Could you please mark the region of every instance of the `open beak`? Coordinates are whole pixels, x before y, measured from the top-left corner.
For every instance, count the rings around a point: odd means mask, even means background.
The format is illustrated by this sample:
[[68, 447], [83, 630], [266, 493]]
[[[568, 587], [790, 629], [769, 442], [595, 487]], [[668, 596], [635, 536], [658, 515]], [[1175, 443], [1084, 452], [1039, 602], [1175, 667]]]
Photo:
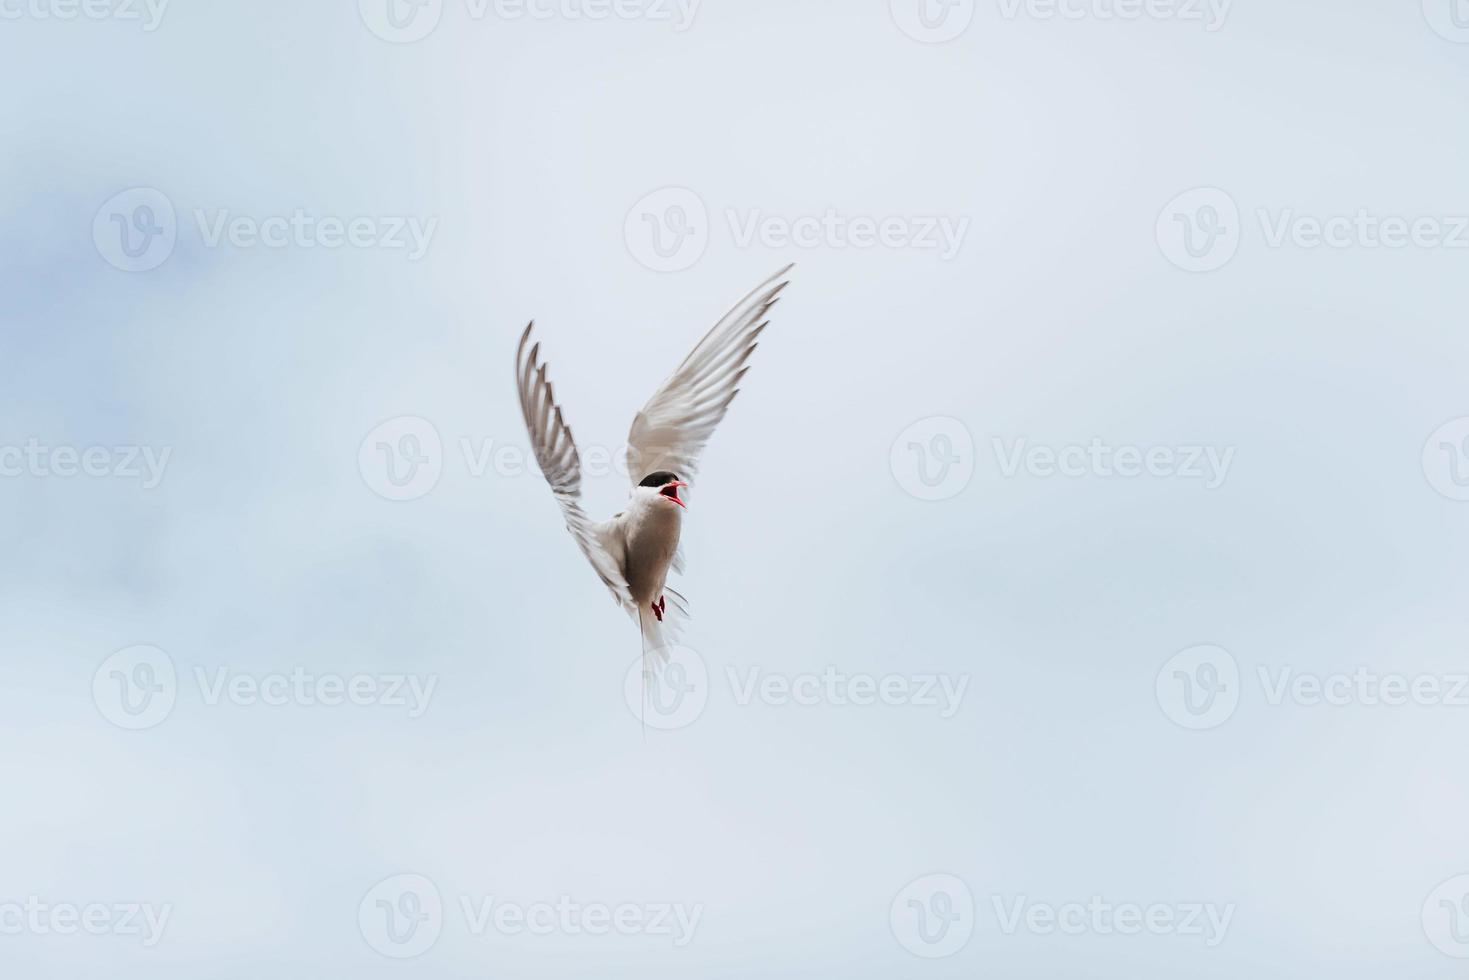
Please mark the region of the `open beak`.
[[682, 481], [673, 481], [663, 486], [659, 491], [660, 495], [664, 496], [680, 506], [687, 509], [686, 503], [680, 499], [677, 492], [679, 488], [686, 488], [688, 484]]

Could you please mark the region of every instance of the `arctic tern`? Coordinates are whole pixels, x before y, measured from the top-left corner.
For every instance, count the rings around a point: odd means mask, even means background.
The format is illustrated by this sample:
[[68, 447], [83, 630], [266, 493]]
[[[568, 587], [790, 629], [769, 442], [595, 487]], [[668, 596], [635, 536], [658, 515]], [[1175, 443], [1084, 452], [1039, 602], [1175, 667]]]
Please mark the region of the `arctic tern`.
[[581, 463], [574, 439], [554, 396], [538, 342], [531, 344], [534, 321], [523, 332], [516, 354], [516, 379], [521, 407], [537, 462], [561, 509], [566, 526], [617, 603], [637, 620], [642, 635], [644, 674], [666, 662], [681, 619], [689, 615], [686, 600], [665, 584], [669, 571], [684, 571], [679, 545], [683, 517], [689, 503], [678, 494], [695, 480], [699, 455], [735, 397], [769, 313], [788, 284], [789, 265], [745, 296], [709, 331], [633, 419], [627, 442], [626, 462], [632, 485], [627, 508], [603, 523], [591, 520], [581, 505]]

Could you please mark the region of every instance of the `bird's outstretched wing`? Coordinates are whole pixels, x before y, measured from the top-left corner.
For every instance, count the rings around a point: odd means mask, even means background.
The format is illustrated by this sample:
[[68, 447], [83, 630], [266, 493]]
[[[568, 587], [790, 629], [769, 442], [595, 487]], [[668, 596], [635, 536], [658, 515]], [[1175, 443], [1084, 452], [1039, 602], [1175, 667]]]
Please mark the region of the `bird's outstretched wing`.
[[619, 565], [604, 545], [600, 525], [590, 519], [581, 507], [581, 465], [571, 430], [565, 423], [546, 374], [546, 365], [541, 362], [539, 342], [527, 349], [534, 326], [534, 321], [524, 331], [517, 350], [516, 375], [520, 403], [537, 462], [561, 509], [568, 529], [603, 582], [622, 606], [631, 610], [633, 602], [629, 587]]
[[766, 316], [789, 281], [785, 278], [793, 266], [787, 266], [748, 294], [714, 326], [635, 417], [628, 438], [627, 460], [630, 478], [635, 486], [647, 475], [668, 470], [689, 483], [694, 481], [699, 455], [731, 403], [748, 368], [746, 364], [757, 345], [756, 339], [768, 324]]

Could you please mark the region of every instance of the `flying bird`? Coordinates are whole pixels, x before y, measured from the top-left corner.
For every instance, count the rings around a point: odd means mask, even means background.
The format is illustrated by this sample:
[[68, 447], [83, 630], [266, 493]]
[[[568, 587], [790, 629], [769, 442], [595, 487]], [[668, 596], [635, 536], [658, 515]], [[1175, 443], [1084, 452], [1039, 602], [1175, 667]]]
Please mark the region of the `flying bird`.
[[569, 531], [616, 602], [637, 621], [641, 633], [645, 677], [668, 659], [668, 645], [677, 637], [681, 620], [688, 616], [687, 600], [666, 584], [669, 571], [684, 571], [679, 541], [688, 501], [679, 494], [695, 482], [699, 456], [737, 394], [768, 316], [788, 282], [789, 265], [745, 296], [709, 331], [633, 419], [627, 441], [626, 464], [632, 483], [627, 507], [607, 521], [594, 522], [581, 507], [581, 462], [573, 436], [554, 395], [538, 341], [532, 345], [534, 321], [524, 330], [516, 353], [516, 379], [521, 407], [537, 462], [559, 505]]

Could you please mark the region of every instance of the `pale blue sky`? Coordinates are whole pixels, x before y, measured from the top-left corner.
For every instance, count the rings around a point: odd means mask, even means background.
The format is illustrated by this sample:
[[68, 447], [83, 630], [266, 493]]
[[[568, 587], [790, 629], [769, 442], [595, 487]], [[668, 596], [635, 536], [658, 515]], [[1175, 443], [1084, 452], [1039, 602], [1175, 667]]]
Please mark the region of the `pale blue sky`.
[[[412, 44], [378, 38], [354, 3], [167, 4], [158, 23], [43, 19], [59, 0], [28, 0], [1, 22], [0, 446], [169, 450], [158, 486], [117, 472], [91, 477], [30, 469], [0, 478], [0, 607], [8, 627], [0, 663], [1, 903], [169, 905], [163, 938], [0, 934], [0, 959], [16, 977], [670, 977], [1454, 977], [1461, 966], [1430, 941], [1429, 893], [1469, 868], [1462, 756], [1469, 706], [1271, 704], [1258, 674], [1464, 674], [1469, 505], [1437, 492], [1421, 456], [1436, 428], [1469, 415], [1469, 248], [1270, 245], [1280, 220], [1429, 218], [1448, 236], [1469, 205], [1463, 171], [1469, 52], [1434, 5], [1238, 0], [1216, 31], [1188, 18], [1102, 20], [1089, 0], [1076, 20], [1044, 18], [1044, 4], [978, 3], [964, 32], [940, 45], [907, 36], [884, 0], [703, 0], [686, 30], [659, 19], [516, 18], [465, 0], [445, 0], [437, 29]], [[638, 638], [577, 553], [539, 476], [473, 472], [460, 444], [526, 447], [510, 376], [515, 339], [535, 316], [567, 415], [584, 449], [619, 447], [633, 412], [731, 301], [790, 260], [799, 264], [741, 395], [709, 448], [686, 528], [692, 646], [708, 668], [707, 705], [692, 725], [644, 737], [622, 694]], [[459, 903], [498, 900], [699, 905], [702, 919], [687, 946], [656, 936], [473, 935]], [[1005, 933], [994, 909], [1025, 901], [1234, 906], [1226, 936]], [[291, 674], [436, 679], [428, 709], [209, 702], [204, 677]], [[1017, 442], [1059, 451], [1092, 443], [1233, 450], [1226, 478], [1005, 475]], [[741, 703], [735, 677], [820, 675], [827, 667], [874, 678], [967, 678], [953, 716], [919, 705]], [[402, 872], [432, 879], [446, 906], [439, 940], [409, 964], [379, 955], [357, 918], [371, 888]], [[172, 713], [153, 728], [123, 731], [93, 697], [93, 675], [114, 652], [142, 644], [166, 650], [180, 681]], [[964, 880], [977, 904], [973, 937], [951, 957], [916, 959], [889, 922], [900, 891], [930, 873]], [[1233, 717], [1205, 732], [1174, 724], [1155, 684], [1171, 656], [1204, 643], [1226, 648], [1241, 670]], [[367, 434], [400, 416], [427, 419], [442, 440], [438, 485], [417, 500], [386, 501], [358, 465]], [[973, 440], [973, 480], [946, 500], [916, 500], [889, 462], [898, 435], [932, 417], [960, 419]], [[751, 220], [768, 230], [831, 212], [917, 232], [929, 218], [966, 229], [952, 258], [922, 247], [740, 243]], [[302, 214], [369, 222], [375, 246], [402, 221], [429, 234], [422, 259], [383, 247], [210, 244], [211, 229]], [[1238, 208], [1237, 255], [1213, 272], [1183, 272], [1166, 234], [1169, 202], [1192, 188], [1215, 188]], [[120, 271], [105, 202], [138, 186], [158, 190], [175, 211], [173, 251], [152, 271]], [[634, 205], [669, 186], [694, 192], [708, 247], [674, 272], [649, 269]], [[625, 481], [603, 474], [585, 485], [593, 514], [620, 508]]]

